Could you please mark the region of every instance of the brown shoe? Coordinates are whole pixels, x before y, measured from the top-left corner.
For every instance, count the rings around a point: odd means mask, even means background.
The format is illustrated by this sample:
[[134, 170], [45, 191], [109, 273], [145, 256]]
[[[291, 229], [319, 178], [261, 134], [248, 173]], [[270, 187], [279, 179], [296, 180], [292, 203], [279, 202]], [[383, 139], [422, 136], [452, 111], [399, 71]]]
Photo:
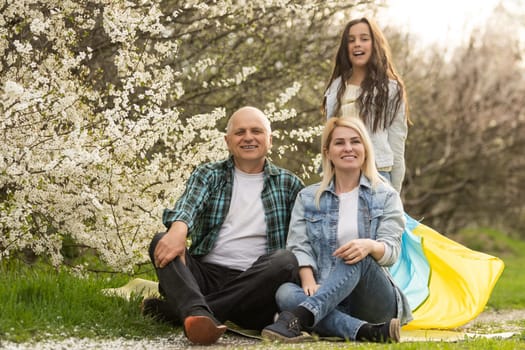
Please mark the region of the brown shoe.
[[356, 339], [360, 341], [367, 341], [385, 343], [391, 343], [400, 341], [400, 319], [394, 318], [388, 322], [379, 324], [374, 324], [366, 323], [359, 329], [357, 334]]
[[389, 323], [389, 334], [388, 341], [393, 342], [399, 342], [400, 340], [400, 328], [401, 328], [400, 324], [400, 320], [396, 318], [393, 318]]
[[227, 329], [226, 325], [221, 325], [216, 323], [212, 316], [195, 315], [191, 315], [186, 317], [184, 321], [184, 331], [186, 336], [192, 343], [202, 345], [210, 345], [215, 343], [222, 335]]

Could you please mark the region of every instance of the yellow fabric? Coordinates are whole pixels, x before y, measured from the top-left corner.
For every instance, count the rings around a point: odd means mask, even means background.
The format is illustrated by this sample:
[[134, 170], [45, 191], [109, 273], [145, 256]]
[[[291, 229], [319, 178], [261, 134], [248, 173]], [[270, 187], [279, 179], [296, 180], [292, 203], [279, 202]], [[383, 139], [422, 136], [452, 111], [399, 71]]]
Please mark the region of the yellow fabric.
[[135, 278], [123, 286], [116, 288], [111, 288], [103, 289], [102, 293], [108, 296], [117, 296], [125, 299], [130, 300], [132, 296], [153, 297], [160, 297], [160, 293], [158, 291], [158, 282], [143, 279], [139, 278]]
[[427, 300], [423, 303], [413, 312], [414, 320], [403, 327], [404, 330], [419, 329], [448, 329], [461, 326], [472, 320], [482, 312], [498, 279], [503, 271], [504, 267], [503, 261], [496, 257], [476, 251], [470, 249], [445, 237], [427, 226], [419, 224], [412, 232], [423, 238], [423, 250], [429, 262], [431, 270], [429, 285], [430, 292]]

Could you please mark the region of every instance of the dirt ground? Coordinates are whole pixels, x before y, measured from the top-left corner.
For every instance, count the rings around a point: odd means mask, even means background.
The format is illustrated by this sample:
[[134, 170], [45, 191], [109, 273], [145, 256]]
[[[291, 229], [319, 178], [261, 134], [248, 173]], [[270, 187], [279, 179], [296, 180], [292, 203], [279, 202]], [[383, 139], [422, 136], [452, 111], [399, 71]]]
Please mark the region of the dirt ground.
[[[74, 350], [97, 349], [132, 350], [141, 350], [159, 348], [166, 350], [182, 349], [191, 347], [194, 350], [241, 348], [259, 348], [260, 341], [228, 333], [219, 340], [214, 346], [209, 347], [193, 346], [180, 331], [179, 334], [168, 337], [150, 340], [141, 340], [119, 339], [106, 340], [102, 339], [83, 339], [71, 338], [60, 340], [50, 340], [33, 343], [33, 342], [24, 343], [0, 342], [0, 349], [11, 350], [48, 350], [63, 349]], [[524, 331], [523, 325], [525, 321], [525, 309], [519, 310], [487, 311], [480, 314], [477, 318], [463, 326], [459, 330], [475, 333], [513, 332], [518, 334]], [[278, 349], [278, 347], [269, 347], [274, 348]]]
[[482, 313], [475, 319], [466, 325], [464, 326], [469, 326], [473, 323], [495, 323], [525, 320], [525, 309], [520, 309], [518, 310], [514, 310], [492, 311], [487, 311]]

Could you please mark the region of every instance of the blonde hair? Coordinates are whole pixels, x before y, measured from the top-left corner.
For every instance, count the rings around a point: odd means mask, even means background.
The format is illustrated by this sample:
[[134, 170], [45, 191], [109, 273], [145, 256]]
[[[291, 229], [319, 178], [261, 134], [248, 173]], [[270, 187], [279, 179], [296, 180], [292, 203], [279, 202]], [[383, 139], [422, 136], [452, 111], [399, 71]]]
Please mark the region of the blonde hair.
[[361, 139], [365, 150], [365, 160], [361, 169], [362, 173], [368, 178], [374, 188], [379, 182], [383, 182], [383, 180], [380, 176], [375, 163], [375, 157], [371, 140], [367, 130], [363, 122], [357, 118], [330, 118], [325, 124], [321, 140], [322, 158], [322, 168], [323, 172], [322, 179], [320, 186], [316, 193], [315, 200], [315, 204], [319, 209], [321, 195], [333, 179], [335, 175], [333, 164], [327, 156], [328, 149], [332, 140], [332, 136], [333, 132], [336, 127], [347, 127], [352, 129], [357, 132]]

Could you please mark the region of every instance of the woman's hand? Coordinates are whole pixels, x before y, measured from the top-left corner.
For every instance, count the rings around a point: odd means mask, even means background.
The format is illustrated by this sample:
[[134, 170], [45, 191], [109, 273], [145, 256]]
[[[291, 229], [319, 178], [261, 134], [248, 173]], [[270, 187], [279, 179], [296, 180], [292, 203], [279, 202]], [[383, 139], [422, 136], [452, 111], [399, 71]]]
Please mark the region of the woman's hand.
[[312, 296], [316, 293], [320, 286], [320, 285], [315, 283], [311, 284], [308, 284], [302, 283], [302, 287], [304, 292], [307, 296]]
[[340, 258], [344, 260], [346, 264], [354, 264], [360, 261], [373, 252], [373, 251], [377, 243], [383, 246], [382, 243], [369, 239], [354, 239], [341, 246], [333, 252], [333, 256]]
[[301, 285], [305, 294], [308, 296], [313, 296], [320, 286], [316, 282], [311, 266], [302, 266], [299, 270], [299, 274], [301, 281]]

